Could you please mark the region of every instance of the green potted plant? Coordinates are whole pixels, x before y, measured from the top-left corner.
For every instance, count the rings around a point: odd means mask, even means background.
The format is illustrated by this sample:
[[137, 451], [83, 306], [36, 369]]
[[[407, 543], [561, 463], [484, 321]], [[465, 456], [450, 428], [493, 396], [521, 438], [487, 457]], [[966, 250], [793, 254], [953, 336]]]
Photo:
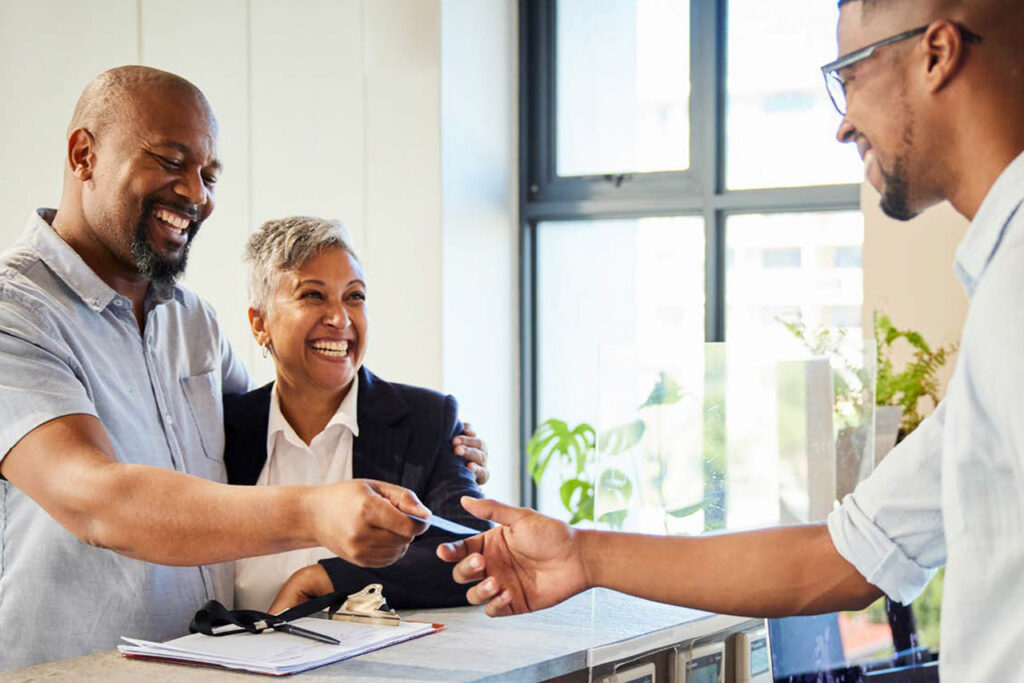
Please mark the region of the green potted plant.
[[[898, 414], [897, 420], [889, 417], [888, 421], [899, 426], [882, 445], [885, 452], [916, 428], [923, 419], [920, 402], [927, 397], [933, 409], [940, 402], [938, 372], [958, 348], [956, 343], [934, 349], [925, 341], [920, 333], [897, 328], [888, 316], [876, 311], [874, 315], [874, 332], [878, 357], [875, 395], [877, 405], [882, 409], [889, 408], [889, 415]], [[894, 366], [894, 347], [902, 341], [909, 345], [912, 350], [912, 358], [898, 372]], [[876, 462], [886, 453], [879, 451], [879, 445], [876, 441]], [[878, 415], [886, 415], [880, 409]]]
[[[552, 465], [558, 463], [562, 478], [559, 487], [560, 500], [569, 517], [569, 523], [596, 522], [608, 524], [612, 529], [621, 529], [634, 493], [634, 482], [622, 467], [606, 466], [596, 472], [596, 453], [613, 458], [628, 452], [640, 443], [648, 429], [644, 418], [639, 418], [599, 434], [590, 423], [583, 422], [571, 427], [566, 421], [555, 418], [547, 419], [537, 427], [526, 446], [527, 469], [538, 486], [548, 472], [553, 471]], [[645, 401], [638, 409], [653, 420], [658, 439], [652, 451], [645, 453], [653, 470], [647, 485], [656, 493], [663, 508], [667, 508], [663, 489], [666, 472], [661, 461], [660, 426], [662, 408], [679, 402], [686, 393], [668, 373], [662, 371]], [[666, 515], [678, 518], [692, 515], [705, 508], [706, 499], [678, 510], [666, 510]], [[595, 519], [595, 508], [603, 511]]]

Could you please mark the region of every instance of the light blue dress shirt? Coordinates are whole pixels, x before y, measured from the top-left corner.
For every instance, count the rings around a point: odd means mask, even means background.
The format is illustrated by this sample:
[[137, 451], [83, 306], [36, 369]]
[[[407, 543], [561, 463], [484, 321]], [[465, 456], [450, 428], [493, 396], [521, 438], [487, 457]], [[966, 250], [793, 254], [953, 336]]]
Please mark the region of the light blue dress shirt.
[[[21, 240], [0, 259], [0, 460], [29, 432], [49, 420], [76, 413], [98, 416], [110, 437], [118, 460], [166, 468], [217, 481], [225, 481], [221, 393], [247, 391], [250, 378], [229, 347], [212, 310], [191, 292], [179, 287], [149, 287], [144, 332], [140, 332], [129, 301], [105, 284], [49, 225], [54, 212], [43, 210], [33, 215]], [[160, 641], [186, 634], [191, 616], [210, 598], [230, 604], [233, 590], [232, 563], [205, 567], [167, 567], [140, 561], [87, 545], [65, 530], [31, 499], [7, 481], [0, 481], [0, 671], [116, 647], [121, 634]]]
[[955, 371], [941, 406], [883, 460], [874, 474], [859, 485], [827, 519], [835, 548], [873, 584], [898, 601], [908, 603], [916, 597], [940, 565], [947, 564], [942, 610], [940, 674], [944, 681], [1024, 681], [1024, 342], [1024, 153], [1005, 169], [986, 197], [957, 250], [955, 269], [970, 299]]

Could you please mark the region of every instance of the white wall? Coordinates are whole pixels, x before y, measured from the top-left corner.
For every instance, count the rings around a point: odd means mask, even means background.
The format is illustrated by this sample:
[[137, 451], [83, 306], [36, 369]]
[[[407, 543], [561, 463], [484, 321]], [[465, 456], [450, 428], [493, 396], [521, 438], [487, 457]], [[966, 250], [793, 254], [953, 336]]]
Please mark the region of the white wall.
[[443, 257], [443, 386], [460, 400], [462, 414], [487, 440], [493, 455], [492, 482], [485, 487], [489, 496], [514, 503], [519, 500], [518, 415], [518, 355], [517, 102], [517, 34], [516, 3], [511, 0], [442, 0], [441, 45], [442, 76], [441, 101]]
[[272, 365], [260, 358], [248, 330], [242, 249], [248, 233], [263, 220], [298, 213], [340, 218], [349, 225], [369, 275], [372, 324], [367, 366], [386, 378], [448, 391], [459, 398], [463, 411], [486, 436], [494, 456], [494, 480], [487, 492], [512, 501], [517, 495], [516, 335], [515, 108], [514, 1], [379, 0], [0, 0], [0, 129], [5, 132], [5, 163], [0, 171], [0, 250], [15, 241], [33, 207], [58, 205], [65, 129], [79, 92], [93, 75], [113, 66], [137, 62], [174, 71], [196, 83], [209, 97], [220, 124], [220, 152], [226, 167], [217, 191], [217, 208], [197, 238], [185, 283], [214, 305], [235, 348], [260, 381], [272, 377]]

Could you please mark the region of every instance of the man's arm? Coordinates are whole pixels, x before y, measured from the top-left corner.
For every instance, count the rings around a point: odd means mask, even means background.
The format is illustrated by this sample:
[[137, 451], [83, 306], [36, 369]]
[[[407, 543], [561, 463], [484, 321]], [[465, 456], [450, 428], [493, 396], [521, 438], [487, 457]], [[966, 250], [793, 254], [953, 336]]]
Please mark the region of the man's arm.
[[486, 533], [437, 548], [440, 558], [457, 563], [452, 574], [460, 584], [486, 579], [466, 592], [470, 604], [486, 604], [489, 616], [517, 614], [550, 607], [588, 588], [602, 586], [648, 599], [720, 613], [765, 617], [820, 613], [865, 607], [883, 594], [837, 552], [823, 523], [695, 537], [663, 537], [576, 529], [528, 509], [509, 507], [493, 501], [467, 498], [462, 502], [472, 514], [503, 524]]
[[320, 545], [355, 563], [370, 566], [387, 565], [402, 556], [413, 537], [425, 528], [401, 513], [399, 509], [419, 514], [427, 512], [412, 492], [394, 485], [359, 479], [324, 487], [257, 487], [229, 486], [161, 468], [118, 462], [108, 436], [97, 417], [77, 414], [50, 420], [30, 431], [0, 461], [0, 473], [35, 501], [59, 523], [84, 542], [139, 559], [166, 565], [197, 565]]

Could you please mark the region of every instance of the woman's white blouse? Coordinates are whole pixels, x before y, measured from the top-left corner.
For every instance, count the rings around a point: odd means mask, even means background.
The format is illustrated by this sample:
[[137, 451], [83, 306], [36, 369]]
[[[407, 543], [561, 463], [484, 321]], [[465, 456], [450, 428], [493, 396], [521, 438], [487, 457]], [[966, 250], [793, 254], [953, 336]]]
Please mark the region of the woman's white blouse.
[[[353, 439], [359, 432], [356, 416], [358, 381], [354, 383], [335, 414], [321, 433], [316, 436], [308, 446], [300, 439], [281, 411], [276, 383], [271, 392], [267, 439], [267, 459], [256, 485], [318, 485], [352, 479]], [[281, 586], [294, 571], [335, 554], [322, 547], [290, 551], [235, 561], [235, 586], [234, 601], [236, 609], [254, 609], [262, 611], [269, 609]]]

